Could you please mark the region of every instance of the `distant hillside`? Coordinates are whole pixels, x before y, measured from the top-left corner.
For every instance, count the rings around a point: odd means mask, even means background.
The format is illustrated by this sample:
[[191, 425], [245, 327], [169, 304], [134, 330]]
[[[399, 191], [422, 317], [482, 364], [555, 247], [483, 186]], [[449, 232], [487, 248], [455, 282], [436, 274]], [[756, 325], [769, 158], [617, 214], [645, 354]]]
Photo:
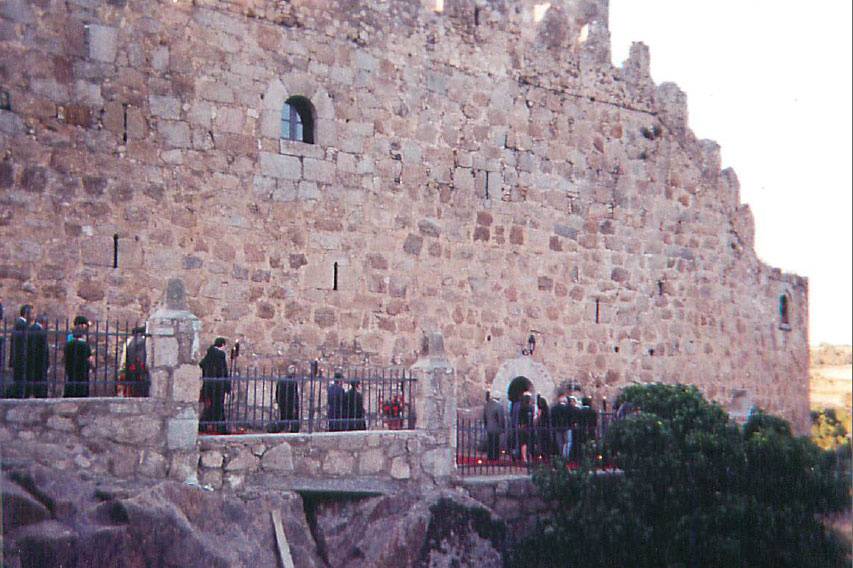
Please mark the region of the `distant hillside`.
[[851, 392], [853, 388], [853, 346], [835, 346], [825, 344], [811, 350], [810, 380], [811, 402], [812, 408], [846, 408], [849, 412], [853, 403]]

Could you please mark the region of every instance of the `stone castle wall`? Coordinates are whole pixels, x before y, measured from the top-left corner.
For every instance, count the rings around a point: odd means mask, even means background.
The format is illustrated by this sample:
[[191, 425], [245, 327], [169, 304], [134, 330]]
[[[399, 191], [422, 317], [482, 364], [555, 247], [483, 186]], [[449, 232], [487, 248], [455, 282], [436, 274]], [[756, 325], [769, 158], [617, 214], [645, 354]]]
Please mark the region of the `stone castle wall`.
[[[537, 337], [535, 388], [543, 393], [569, 378], [597, 396], [612, 396], [631, 381], [695, 382], [711, 397], [740, 411], [754, 404], [782, 413], [802, 429], [808, 420], [807, 281], [765, 266], [754, 254], [752, 213], [739, 202], [738, 182], [732, 170], [721, 171], [718, 146], [695, 138], [687, 126], [686, 96], [671, 84], [656, 86], [648, 75], [648, 52], [639, 44], [621, 69], [611, 66], [606, 0], [554, 1], [546, 12], [533, 1], [447, 0], [438, 14], [433, 0], [293, 2], [9, 0], [0, 7], [0, 90], [8, 93], [9, 109], [0, 111], [0, 294], [8, 305], [29, 301], [50, 315], [147, 316], [170, 278], [181, 277], [206, 334], [241, 338], [250, 356], [302, 359], [315, 356], [411, 365], [424, 332], [441, 331], [458, 377], [460, 406], [475, 406], [532, 332]], [[316, 114], [316, 145], [279, 141], [280, 106], [292, 94], [310, 98]], [[779, 296], [790, 297], [790, 325], [780, 327]], [[114, 268], [113, 236], [118, 235], [118, 268]]]

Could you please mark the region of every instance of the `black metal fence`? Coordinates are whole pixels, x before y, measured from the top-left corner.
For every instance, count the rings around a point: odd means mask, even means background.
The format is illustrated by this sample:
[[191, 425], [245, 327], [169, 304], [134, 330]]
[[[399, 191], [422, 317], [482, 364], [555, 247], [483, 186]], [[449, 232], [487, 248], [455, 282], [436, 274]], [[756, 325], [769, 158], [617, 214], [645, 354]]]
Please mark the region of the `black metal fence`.
[[47, 398], [112, 397], [119, 396], [148, 397], [149, 381], [145, 357], [145, 328], [138, 328], [128, 322], [92, 322], [74, 325], [68, 320], [40, 320], [32, 323], [20, 318], [15, 320], [3, 320], [0, 329], [0, 398]]
[[488, 432], [482, 419], [463, 416], [457, 417], [457, 438], [456, 461], [459, 472], [463, 475], [527, 474], [536, 465], [548, 464], [559, 458], [570, 467], [576, 467], [580, 460], [586, 457], [601, 460], [602, 442], [609, 426], [616, 416], [613, 412], [593, 411], [589, 419], [575, 422], [570, 427], [558, 427], [548, 422], [526, 426], [507, 424], [505, 428]]
[[200, 397], [201, 407], [199, 432], [211, 434], [273, 433], [304, 433], [361, 430], [399, 430], [415, 428], [415, 405], [416, 381], [408, 369], [379, 369], [363, 367], [341, 369], [337, 377], [334, 369], [312, 363], [288, 369], [255, 369], [232, 371], [229, 378], [204, 378]]

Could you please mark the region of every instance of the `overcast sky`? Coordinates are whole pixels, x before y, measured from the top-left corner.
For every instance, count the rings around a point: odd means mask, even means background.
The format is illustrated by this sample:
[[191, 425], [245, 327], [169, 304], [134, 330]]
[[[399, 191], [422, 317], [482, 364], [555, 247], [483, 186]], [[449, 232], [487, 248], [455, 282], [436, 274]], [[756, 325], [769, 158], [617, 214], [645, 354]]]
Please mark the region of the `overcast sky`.
[[609, 0], [614, 63], [621, 66], [633, 41], [642, 41], [651, 48], [651, 73], [656, 83], [673, 81], [687, 93], [691, 128], [698, 137], [715, 140], [722, 148], [723, 167], [732, 166], [741, 182], [741, 200], [751, 206], [756, 220], [756, 252], [769, 264], [810, 278], [810, 343], [853, 343], [853, 246], [853, 199], [853, 144], [851, 57], [853, 46], [851, 0], [661, 0]]

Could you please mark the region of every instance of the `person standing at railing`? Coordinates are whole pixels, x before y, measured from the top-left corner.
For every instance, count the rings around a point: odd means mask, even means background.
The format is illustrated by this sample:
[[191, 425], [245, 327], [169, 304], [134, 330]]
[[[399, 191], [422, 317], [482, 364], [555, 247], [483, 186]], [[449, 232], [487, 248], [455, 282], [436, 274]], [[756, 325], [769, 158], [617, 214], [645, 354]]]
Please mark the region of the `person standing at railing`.
[[328, 429], [330, 432], [337, 431], [345, 430], [344, 413], [345, 392], [342, 384], [343, 376], [341, 370], [335, 370], [332, 383], [328, 388], [327, 403], [328, 423]]
[[350, 389], [344, 394], [344, 413], [343, 420], [346, 425], [344, 429], [349, 430], [366, 430], [366, 424], [363, 397], [360, 391], [360, 382], [356, 380], [350, 382]]
[[299, 389], [296, 374], [296, 366], [290, 365], [284, 378], [278, 381], [276, 385], [276, 400], [279, 408], [280, 422], [277, 426], [276, 431], [283, 432], [297, 433], [300, 431], [299, 412], [300, 403], [299, 398]]
[[487, 437], [487, 455], [489, 460], [497, 460], [500, 455], [500, 439], [506, 428], [506, 413], [504, 408], [497, 393], [490, 393], [486, 391], [486, 404], [484, 408], [483, 419]]
[[536, 420], [537, 440], [537, 456], [544, 458], [550, 455], [554, 446], [551, 413], [547, 401], [544, 397], [537, 395], [537, 405], [538, 411]]
[[202, 411], [199, 422], [199, 431], [203, 431], [207, 427], [217, 433], [222, 434], [227, 433], [225, 421], [224, 403], [225, 395], [231, 391], [231, 383], [227, 380], [229, 376], [225, 346], [227, 342], [225, 338], [219, 336], [208, 349], [205, 356], [199, 364], [202, 370], [203, 383], [201, 390]]
[[46, 333], [41, 324], [37, 322], [35, 310], [32, 305], [26, 304], [20, 308], [20, 316], [16, 320], [11, 336], [9, 365], [12, 370], [13, 383], [10, 395], [13, 398], [27, 398], [31, 396], [38, 398], [47, 398], [47, 386], [46, 379], [49, 362], [49, 352]]
[[139, 397], [147, 397], [149, 393], [149, 378], [146, 360], [146, 347], [145, 326], [140, 326], [132, 329], [132, 335], [126, 342], [122, 359], [124, 363], [124, 371], [123, 375], [125, 384], [117, 386], [117, 391], [120, 396]]
[[535, 410], [531, 392], [525, 392], [522, 396], [518, 413], [517, 431], [518, 433], [518, 442], [520, 450], [520, 458], [523, 463], [529, 463], [529, 446], [534, 425], [534, 414]]
[[89, 396], [89, 374], [95, 363], [91, 348], [86, 339], [89, 323], [88, 319], [82, 315], [74, 318], [74, 327], [71, 334], [71, 339], [67, 341], [64, 350], [66, 381], [63, 396], [67, 398], [81, 398]]
[[555, 405], [551, 414], [552, 423], [555, 430], [557, 450], [559, 451], [559, 455], [565, 460], [569, 460], [572, 437], [572, 433], [570, 427], [572, 419], [573, 410], [569, 403], [569, 399], [565, 394], [559, 396], [557, 405]]

